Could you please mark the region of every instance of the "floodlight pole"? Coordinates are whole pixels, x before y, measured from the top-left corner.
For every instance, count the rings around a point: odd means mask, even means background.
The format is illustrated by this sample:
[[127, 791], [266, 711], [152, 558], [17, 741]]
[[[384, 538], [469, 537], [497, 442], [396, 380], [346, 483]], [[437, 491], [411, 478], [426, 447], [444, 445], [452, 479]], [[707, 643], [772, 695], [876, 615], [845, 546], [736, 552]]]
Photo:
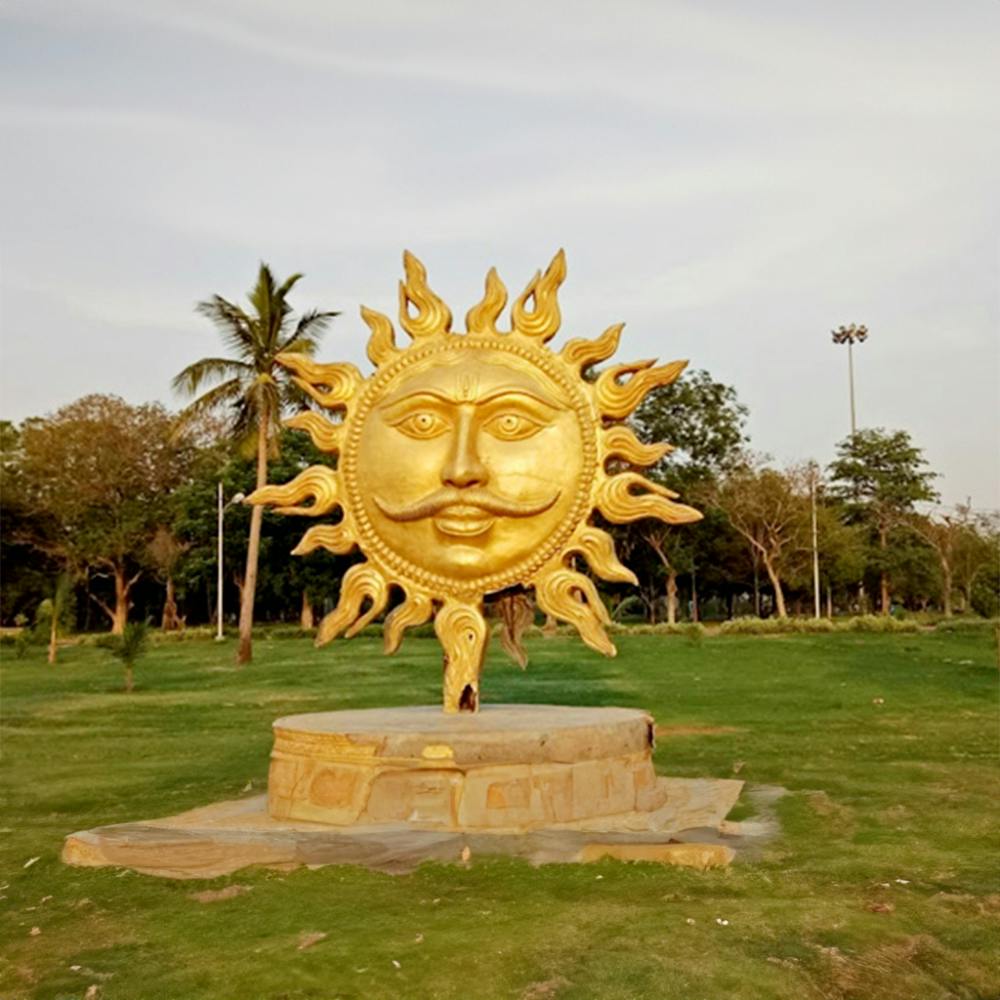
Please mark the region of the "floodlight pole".
[[842, 325], [836, 330], [832, 331], [832, 339], [835, 344], [846, 343], [848, 347], [849, 373], [850, 409], [851, 417], [851, 438], [855, 437], [857, 432], [853, 358], [853, 345], [855, 341], [862, 344], [867, 338], [869, 329], [864, 325], [857, 325], [853, 323], [849, 326]]
[[850, 395], [851, 431], [852, 439], [856, 434], [856, 411], [853, 362], [853, 341], [848, 339], [849, 378]]

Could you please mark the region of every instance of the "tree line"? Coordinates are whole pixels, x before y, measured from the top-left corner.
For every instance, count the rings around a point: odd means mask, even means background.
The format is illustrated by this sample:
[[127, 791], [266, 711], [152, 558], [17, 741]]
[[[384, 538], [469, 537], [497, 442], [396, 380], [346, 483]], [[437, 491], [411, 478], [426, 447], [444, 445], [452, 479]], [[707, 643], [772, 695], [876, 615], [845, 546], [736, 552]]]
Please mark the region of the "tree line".
[[[46, 617], [53, 639], [59, 627], [122, 633], [128, 619], [154, 619], [167, 631], [216, 620], [217, 492], [228, 500], [267, 482], [286, 482], [306, 466], [330, 461], [304, 435], [281, 425], [312, 405], [277, 361], [282, 352], [314, 353], [335, 311], [311, 311], [295, 317], [287, 298], [301, 274], [279, 283], [262, 264], [246, 308], [216, 295], [197, 307], [218, 328], [229, 355], [195, 361], [175, 377], [173, 387], [195, 399], [178, 415], [155, 403], [132, 405], [114, 396], [90, 394], [46, 416], [0, 423], [0, 624], [33, 624]], [[733, 389], [696, 370], [650, 395], [633, 418], [633, 428], [644, 442], [669, 441], [674, 447], [650, 474], [706, 513], [702, 523], [675, 528], [652, 521], [607, 527], [641, 583], [637, 589], [601, 584], [603, 597], [618, 620], [640, 617], [653, 622], [814, 613], [891, 613], [900, 610], [997, 615], [999, 526], [995, 512], [978, 512], [969, 504], [947, 509], [936, 506], [935, 475], [905, 430], [863, 429], [841, 440], [831, 461], [781, 467], [751, 450], [746, 431], [747, 410]], [[319, 552], [291, 558], [301, 526], [294, 519], [235, 504], [226, 508], [223, 555], [225, 608], [239, 611], [239, 661], [251, 659], [253, 621], [297, 621], [306, 628], [336, 600], [340, 579], [355, 559]]]

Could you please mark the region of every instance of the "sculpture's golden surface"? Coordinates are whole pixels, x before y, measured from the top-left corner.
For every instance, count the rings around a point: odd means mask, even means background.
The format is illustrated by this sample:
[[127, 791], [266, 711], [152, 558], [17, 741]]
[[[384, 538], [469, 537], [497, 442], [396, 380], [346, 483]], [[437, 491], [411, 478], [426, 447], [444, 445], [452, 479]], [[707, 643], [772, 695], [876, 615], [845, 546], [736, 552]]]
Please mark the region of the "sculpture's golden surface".
[[[542, 550], [556, 545], [581, 494], [588, 493], [583, 478], [594, 473], [582, 462], [587, 428], [581, 419], [583, 396], [577, 397], [526, 357], [498, 350], [488, 341], [473, 337], [457, 349], [445, 342], [414, 366], [404, 366], [386, 385], [386, 396], [373, 404], [362, 423], [354, 483], [365, 523], [398, 561], [398, 570], [407, 575], [428, 571], [436, 577], [435, 587], [470, 594], [488, 592], [523, 581]], [[565, 460], [564, 466], [552, 462], [554, 454]]]
[[566, 273], [561, 250], [544, 274], [537, 274], [512, 308], [510, 333], [496, 330], [508, 295], [494, 270], [487, 275], [485, 298], [466, 315], [467, 333], [452, 333], [449, 308], [427, 287], [425, 269], [411, 254], [404, 254], [406, 281], [401, 283], [399, 320], [413, 344], [399, 348], [388, 317], [362, 308], [363, 317], [372, 331], [367, 352], [377, 371], [367, 379], [351, 364], [318, 364], [298, 354], [282, 357], [298, 382], [334, 420], [314, 411], [295, 415], [287, 424], [308, 431], [319, 449], [340, 456], [337, 469], [315, 465], [284, 486], [265, 486], [249, 498], [254, 503], [274, 505], [279, 512], [320, 516], [341, 512], [340, 521], [310, 527], [294, 552], [299, 555], [321, 548], [344, 555], [359, 546], [366, 559], [345, 573], [338, 607], [320, 623], [317, 642], [355, 633], [387, 608], [393, 586], [404, 594], [385, 620], [386, 651], [397, 650], [404, 630], [432, 619], [445, 651], [444, 711], [476, 710], [488, 630], [483, 614], [484, 597], [517, 585], [534, 588], [538, 605], [551, 616], [574, 624], [586, 644], [610, 656], [616, 651], [603, 629], [609, 620], [592, 580], [575, 568], [575, 556], [582, 556], [595, 574], [607, 580], [635, 582], [635, 576], [616, 559], [611, 535], [588, 522], [594, 510], [616, 524], [651, 516], [676, 524], [700, 519], [698, 511], [674, 502], [674, 494], [633, 470], [656, 463], [670, 445], [642, 445], [623, 421], [651, 389], [675, 381], [687, 362], [655, 367], [651, 361], [612, 366], [590, 381], [583, 373], [613, 355], [623, 326], [611, 326], [596, 340], [571, 339], [558, 354], [546, 346], [561, 324], [556, 292]]

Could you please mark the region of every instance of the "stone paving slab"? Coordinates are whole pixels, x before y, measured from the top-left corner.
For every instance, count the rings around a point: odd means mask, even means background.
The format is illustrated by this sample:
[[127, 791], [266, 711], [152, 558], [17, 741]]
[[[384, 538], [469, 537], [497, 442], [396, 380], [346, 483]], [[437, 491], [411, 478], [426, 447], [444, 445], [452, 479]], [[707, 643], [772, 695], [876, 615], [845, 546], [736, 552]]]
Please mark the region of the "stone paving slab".
[[670, 805], [643, 824], [636, 814], [604, 818], [602, 822], [508, 833], [423, 829], [410, 824], [383, 824], [336, 828], [324, 824], [274, 819], [267, 812], [266, 795], [217, 803], [173, 816], [142, 822], [119, 824], [71, 834], [64, 843], [63, 860], [72, 865], [125, 867], [148, 874], [181, 879], [217, 877], [250, 865], [287, 869], [303, 865], [356, 864], [391, 873], [406, 873], [425, 861], [458, 863], [491, 855], [518, 857], [535, 864], [594, 860], [607, 856], [633, 860], [653, 860], [702, 868], [727, 864], [756, 838], [741, 835], [741, 824], [723, 822], [739, 795], [744, 783], [732, 780], [662, 778]]

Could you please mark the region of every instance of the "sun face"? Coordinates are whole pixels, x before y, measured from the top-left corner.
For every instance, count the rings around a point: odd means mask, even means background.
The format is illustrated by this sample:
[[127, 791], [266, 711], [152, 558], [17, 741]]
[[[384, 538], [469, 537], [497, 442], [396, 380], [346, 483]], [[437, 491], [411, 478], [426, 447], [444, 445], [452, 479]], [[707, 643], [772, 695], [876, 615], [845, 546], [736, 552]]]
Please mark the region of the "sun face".
[[[586, 399], [540, 367], [545, 356], [513, 343], [498, 347], [488, 339], [470, 336], [456, 346], [445, 342], [431, 345], [379, 377], [362, 398], [357, 452], [344, 462], [345, 486], [357, 505], [362, 532], [378, 540], [395, 576], [424, 579], [436, 589], [472, 598], [522, 582], [571, 534], [575, 511], [594, 474], [593, 461], [585, 463], [585, 453], [594, 454], [594, 430], [586, 424]], [[552, 455], [565, 456], [566, 465], [553, 465]]]
[[622, 326], [612, 326], [595, 340], [572, 339], [557, 355], [546, 346], [561, 324], [556, 294], [566, 272], [562, 250], [543, 275], [537, 274], [511, 309], [512, 331], [499, 333], [496, 324], [508, 296], [494, 269], [487, 276], [485, 298], [466, 315], [467, 333], [452, 333], [449, 308], [427, 287], [425, 269], [410, 253], [403, 254], [406, 280], [400, 284], [400, 323], [413, 342], [399, 349], [388, 317], [363, 308], [362, 315], [372, 331], [367, 353], [377, 370], [367, 379], [351, 364], [319, 364], [299, 354], [280, 359], [301, 386], [333, 419], [314, 411], [295, 415], [287, 425], [307, 431], [320, 451], [339, 455], [338, 468], [312, 466], [286, 485], [262, 487], [248, 499], [286, 513], [320, 517], [340, 510], [340, 521], [310, 527], [294, 552], [301, 555], [321, 547], [342, 555], [358, 547], [367, 559], [344, 574], [339, 605], [320, 624], [316, 644], [356, 633], [387, 608], [393, 587], [404, 595], [385, 619], [385, 650], [395, 652], [405, 629], [432, 619], [445, 652], [444, 710], [477, 710], [480, 672], [489, 632], [483, 615], [483, 598], [517, 585], [534, 588], [538, 605], [548, 614], [573, 624], [588, 645], [610, 656], [616, 652], [604, 629], [609, 620], [592, 580], [575, 569], [577, 555], [602, 579], [636, 583], [634, 575], [617, 560], [611, 536], [588, 522], [594, 510], [615, 524], [652, 516], [673, 524], [699, 520], [701, 513], [673, 501], [674, 494], [633, 470], [656, 463], [670, 445], [642, 445], [622, 422], [652, 388], [675, 381], [687, 362], [654, 367], [651, 361], [610, 367], [591, 382], [583, 373], [615, 352]]

